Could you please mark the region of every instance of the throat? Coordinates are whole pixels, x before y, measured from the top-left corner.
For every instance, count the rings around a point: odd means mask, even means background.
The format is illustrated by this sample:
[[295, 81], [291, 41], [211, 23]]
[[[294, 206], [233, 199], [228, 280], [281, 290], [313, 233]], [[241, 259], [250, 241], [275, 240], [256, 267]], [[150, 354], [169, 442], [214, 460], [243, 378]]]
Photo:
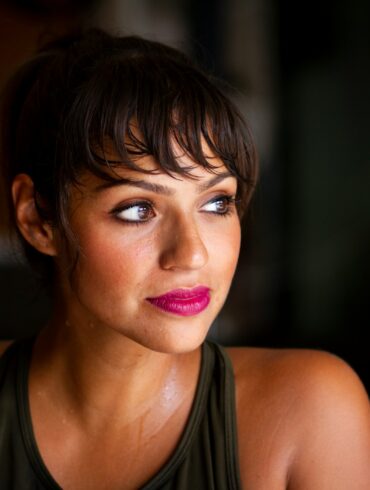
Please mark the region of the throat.
[[[141, 422], [145, 427], [150, 413], [164, 420], [171, 411], [183, 403], [183, 399], [195, 390], [200, 367], [200, 349], [189, 353], [179, 354], [166, 354], [145, 350], [123, 349], [119, 352], [111, 346], [105, 345], [99, 350], [84, 342], [69, 342], [67, 334], [61, 341], [55, 333], [52, 343], [45, 335], [40, 335], [35, 344], [32, 358], [29, 384], [40, 403], [51, 403], [56, 411], [64, 410], [68, 415], [62, 419], [72, 419], [88, 431], [90, 427], [106, 430], [111, 426], [116, 430]], [[123, 359], [119, 364], [117, 358]]]

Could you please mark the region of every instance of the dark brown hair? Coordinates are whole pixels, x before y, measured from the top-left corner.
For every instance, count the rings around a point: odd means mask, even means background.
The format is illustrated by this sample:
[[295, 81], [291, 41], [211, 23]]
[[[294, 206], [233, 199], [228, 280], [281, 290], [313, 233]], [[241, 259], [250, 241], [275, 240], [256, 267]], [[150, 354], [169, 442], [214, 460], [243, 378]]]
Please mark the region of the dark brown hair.
[[[42, 217], [64, 230], [68, 239], [70, 235], [68, 224], [68, 198], [71, 185], [77, 185], [79, 176], [86, 170], [106, 180], [114, 179], [114, 173], [106, 171], [122, 165], [142, 171], [134, 162], [143, 155], [152, 155], [162, 170], [172, 175], [185, 174], [191, 177], [191, 167], [184, 168], [179, 165], [173, 151], [173, 140], [197, 164], [212, 172], [214, 167], [202, 150], [202, 140], [206, 142], [214, 155], [222, 160], [227, 168], [238, 180], [239, 213], [244, 213], [254, 188], [257, 174], [257, 165], [254, 146], [247, 127], [238, 111], [211, 77], [200, 70], [182, 53], [163, 44], [136, 37], [114, 37], [100, 30], [92, 29], [77, 37], [59, 39], [41, 49], [37, 55], [18, 70], [6, 89], [2, 117], [2, 162], [9, 202], [11, 182], [18, 173], [26, 173], [32, 178], [35, 188], [35, 202]], [[44, 275], [52, 270], [52, 259], [38, 252], [20, 237], [26, 255], [30, 261]], [[113, 161], [105, 155], [108, 140], [117, 156]], [[133, 121], [139, 132], [132, 132]]]

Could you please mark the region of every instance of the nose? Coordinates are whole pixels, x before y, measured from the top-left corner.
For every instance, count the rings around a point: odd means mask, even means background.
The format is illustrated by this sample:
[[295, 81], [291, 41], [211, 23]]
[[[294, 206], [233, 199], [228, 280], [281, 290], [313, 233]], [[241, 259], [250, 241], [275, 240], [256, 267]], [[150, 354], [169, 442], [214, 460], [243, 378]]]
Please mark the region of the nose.
[[208, 252], [197, 227], [196, 223], [190, 219], [185, 217], [177, 219], [171, 226], [167, 233], [164, 234], [162, 251], [160, 257], [160, 265], [163, 269], [170, 270], [174, 270], [178, 269], [185, 270], [194, 270], [202, 268], [208, 262]]

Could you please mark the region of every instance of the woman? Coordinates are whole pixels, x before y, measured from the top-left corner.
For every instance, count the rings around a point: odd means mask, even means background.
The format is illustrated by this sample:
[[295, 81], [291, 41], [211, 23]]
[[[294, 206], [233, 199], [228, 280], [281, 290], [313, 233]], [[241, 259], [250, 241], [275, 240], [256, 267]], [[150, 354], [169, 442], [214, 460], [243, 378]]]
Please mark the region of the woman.
[[4, 172], [14, 212], [14, 223], [29, 261], [41, 274], [53, 293], [52, 317], [36, 338], [16, 342], [7, 347], [0, 364], [0, 477], [2, 489], [239, 489], [369, 489], [370, 424], [368, 399], [360, 380], [345, 362], [329, 354], [315, 351], [244, 348], [224, 349], [205, 340], [208, 329], [225, 301], [237, 263], [240, 241], [240, 219], [249, 201], [256, 179], [256, 161], [251, 141], [235, 108], [206, 75], [197, 70], [181, 53], [160, 44], [135, 38], [115, 38], [98, 31], [90, 31], [78, 39], [60, 41], [50, 45], [18, 72], [9, 89], [3, 121]]

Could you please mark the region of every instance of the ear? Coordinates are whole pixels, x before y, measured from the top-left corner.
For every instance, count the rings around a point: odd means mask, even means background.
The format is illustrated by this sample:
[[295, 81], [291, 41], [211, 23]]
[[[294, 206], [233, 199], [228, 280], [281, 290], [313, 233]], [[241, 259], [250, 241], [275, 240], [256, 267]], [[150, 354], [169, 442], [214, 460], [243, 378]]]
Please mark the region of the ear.
[[27, 242], [40, 252], [47, 255], [53, 256], [57, 255], [57, 251], [55, 233], [51, 225], [41, 218], [38, 212], [35, 200], [35, 191], [32, 179], [27, 174], [19, 174], [13, 179], [12, 190], [12, 196], [15, 210], [16, 222], [20, 232]]

